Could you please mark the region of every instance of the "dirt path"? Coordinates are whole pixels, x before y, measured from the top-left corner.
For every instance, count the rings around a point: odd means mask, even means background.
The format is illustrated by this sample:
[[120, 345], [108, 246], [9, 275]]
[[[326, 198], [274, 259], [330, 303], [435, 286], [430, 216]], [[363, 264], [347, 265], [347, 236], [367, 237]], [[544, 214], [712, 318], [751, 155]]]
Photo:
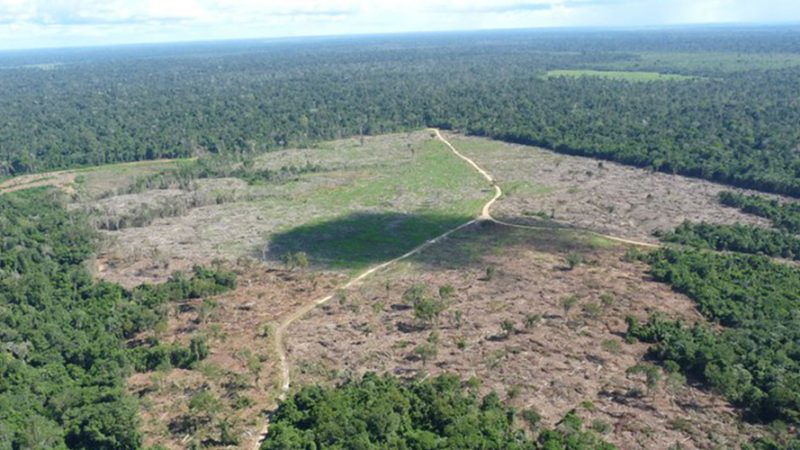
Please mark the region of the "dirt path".
[[[476, 218], [427, 241], [406, 253], [398, 257], [370, 268], [336, 289], [336, 291], [349, 289], [373, 274], [393, 264], [406, 259], [418, 253], [428, 247], [446, 238], [454, 233], [480, 221], [490, 221], [499, 225], [522, 229], [537, 230], [546, 230], [552, 228], [530, 226], [515, 224], [502, 221], [495, 218], [491, 215], [491, 208], [497, 200], [502, 197], [503, 191], [490, 174], [482, 168], [473, 160], [459, 152], [450, 142], [446, 140], [438, 129], [432, 129], [438, 139], [443, 143], [457, 156], [469, 164], [478, 172], [493, 186], [495, 194], [483, 207], [480, 215]], [[317, 307], [326, 303], [335, 297], [335, 292], [304, 305], [283, 320], [277, 327], [274, 333], [274, 344], [279, 361], [281, 377], [281, 391], [278, 397], [279, 401], [285, 400], [291, 386], [290, 366], [288, 361], [284, 344], [284, 337], [289, 327], [295, 322]], [[631, 245], [653, 248], [659, 247], [659, 245], [610, 236], [587, 230], [580, 230], [587, 233], [610, 240]], [[255, 443], [254, 449], [257, 450], [268, 432], [268, 420], [259, 434], [259, 438]]]
[[[495, 190], [495, 194], [494, 198], [484, 205], [481, 215], [478, 220], [487, 220], [504, 226], [523, 229], [538, 230], [545, 230], [549, 228], [545, 227], [540, 227], [523, 225], [511, 223], [499, 220], [493, 217], [490, 210], [493, 205], [503, 194], [502, 190], [491, 175], [470, 158], [459, 152], [441, 133], [439, 129], [433, 129], [437, 138], [442, 142], [456, 155], [465, 161], [478, 171], [484, 178], [492, 184]], [[595, 232], [591, 230], [581, 229], [582, 232], [613, 241], [631, 245], [652, 248], [659, 248], [661, 245], [627, 239]]]

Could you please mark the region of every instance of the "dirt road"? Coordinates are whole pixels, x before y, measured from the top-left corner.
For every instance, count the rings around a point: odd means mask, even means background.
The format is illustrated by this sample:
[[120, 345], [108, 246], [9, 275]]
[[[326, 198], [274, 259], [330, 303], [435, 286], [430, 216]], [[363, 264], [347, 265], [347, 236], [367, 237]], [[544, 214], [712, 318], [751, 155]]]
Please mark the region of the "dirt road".
[[[438, 139], [442, 142], [456, 155], [465, 161], [478, 171], [483, 177], [493, 185], [495, 192], [494, 198], [484, 205], [481, 215], [478, 220], [487, 220], [500, 225], [516, 228], [536, 230], [542, 230], [548, 228], [516, 224], [498, 220], [491, 215], [491, 206], [504, 194], [501, 188], [496, 182], [492, 176], [471, 159], [458, 151], [450, 142], [446, 140], [438, 129], [433, 129]], [[661, 245], [639, 241], [626, 239], [583, 229], [582, 232], [613, 241], [631, 245], [652, 248], [659, 248]]]
[[[483, 221], [490, 221], [499, 225], [530, 230], [543, 230], [551, 228], [529, 226], [510, 223], [496, 219], [491, 214], [491, 209], [495, 202], [501, 198], [504, 193], [493, 177], [473, 160], [459, 152], [441, 133], [439, 129], [432, 129], [438, 139], [448, 147], [453, 153], [471, 166], [491, 184], [495, 192], [493, 197], [485, 203], [478, 217], [427, 241], [406, 253], [398, 257], [372, 267], [368, 269], [338, 288], [336, 291], [349, 289], [373, 274], [393, 264], [413, 256], [426, 248], [475, 223]], [[289, 327], [295, 322], [317, 307], [326, 303], [335, 297], [335, 292], [304, 305], [283, 320], [277, 327], [273, 335], [273, 341], [279, 360], [281, 379], [281, 392], [278, 400], [284, 400], [288, 394], [291, 386], [290, 366], [288, 361], [284, 344], [284, 337]], [[656, 249], [659, 245], [606, 235], [588, 230], [581, 230], [587, 233], [610, 240], [626, 244]], [[268, 421], [259, 434], [259, 439], [255, 442], [254, 450], [258, 449], [268, 430]]]

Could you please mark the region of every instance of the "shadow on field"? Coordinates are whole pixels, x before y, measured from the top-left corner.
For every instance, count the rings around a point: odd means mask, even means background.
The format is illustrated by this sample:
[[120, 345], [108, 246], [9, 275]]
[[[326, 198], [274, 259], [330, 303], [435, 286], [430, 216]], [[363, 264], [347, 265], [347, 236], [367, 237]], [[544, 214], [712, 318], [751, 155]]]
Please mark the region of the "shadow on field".
[[302, 225], [273, 236], [264, 255], [266, 259], [283, 260], [287, 255], [302, 252], [306, 254], [311, 264], [337, 268], [360, 268], [392, 259], [447, 231], [471, 220], [471, 217], [455, 215], [359, 212], [326, 221]]
[[485, 267], [490, 256], [502, 253], [510, 248], [527, 249], [566, 257], [569, 253], [587, 254], [604, 247], [617, 245], [598, 240], [580, 231], [543, 221], [537, 224], [542, 229], [528, 230], [510, 227], [491, 222], [482, 222], [453, 234], [440, 245], [431, 246], [413, 257], [413, 261], [433, 270], [459, 269], [466, 266]]
[[[287, 255], [303, 252], [313, 266], [338, 269], [359, 269], [398, 257], [426, 241], [470, 221], [471, 217], [436, 214], [416, 214], [360, 212], [326, 221], [303, 225], [273, 236], [263, 256], [267, 259], [283, 262]], [[576, 231], [554, 226], [548, 229], [536, 230], [520, 230], [489, 222], [481, 222], [451, 235], [447, 240], [429, 247], [410, 259], [432, 268], [445, 269], [484, 264], [484, 257], [512, 246], [534, 248], [540, 251], [565, 255], [572, 252], [584, 253], [605, 246]]]

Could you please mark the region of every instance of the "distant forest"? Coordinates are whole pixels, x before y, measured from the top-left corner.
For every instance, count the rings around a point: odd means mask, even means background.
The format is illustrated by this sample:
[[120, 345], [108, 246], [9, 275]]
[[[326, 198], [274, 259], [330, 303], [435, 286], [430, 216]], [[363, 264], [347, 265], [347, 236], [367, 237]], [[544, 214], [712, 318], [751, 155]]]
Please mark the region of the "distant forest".
[[[0, 53], [0, 176], [78, 166], [147, 159], [179, 157], [197, 153], [255, 152], [341, 137], [392, 132], [434, 126], [521, 143], [538, 145], [565, 153], [585, 155], [777, 193], [800, 196], [800, 28], [719, 27], [715, 28], [679, 28], [656, 31], [527, 31], [208, 43]], [[622, 78], [587, 76], [546, 76], [552, 70], [637, 71], [685, 75], [690, 78]]]

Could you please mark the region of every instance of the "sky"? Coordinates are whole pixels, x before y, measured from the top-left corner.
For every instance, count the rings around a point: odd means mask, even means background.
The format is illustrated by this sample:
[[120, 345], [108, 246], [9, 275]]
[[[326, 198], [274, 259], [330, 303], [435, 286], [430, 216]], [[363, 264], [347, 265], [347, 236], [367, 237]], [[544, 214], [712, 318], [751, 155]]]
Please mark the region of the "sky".
[[561, 27], [643, 27], [688, 24], [724, 23], [800, 23], [800, 0], [399, 0], [103, 0], [0, 0], [0, 49], [10, 49], [210, 40], [437, 31]]

